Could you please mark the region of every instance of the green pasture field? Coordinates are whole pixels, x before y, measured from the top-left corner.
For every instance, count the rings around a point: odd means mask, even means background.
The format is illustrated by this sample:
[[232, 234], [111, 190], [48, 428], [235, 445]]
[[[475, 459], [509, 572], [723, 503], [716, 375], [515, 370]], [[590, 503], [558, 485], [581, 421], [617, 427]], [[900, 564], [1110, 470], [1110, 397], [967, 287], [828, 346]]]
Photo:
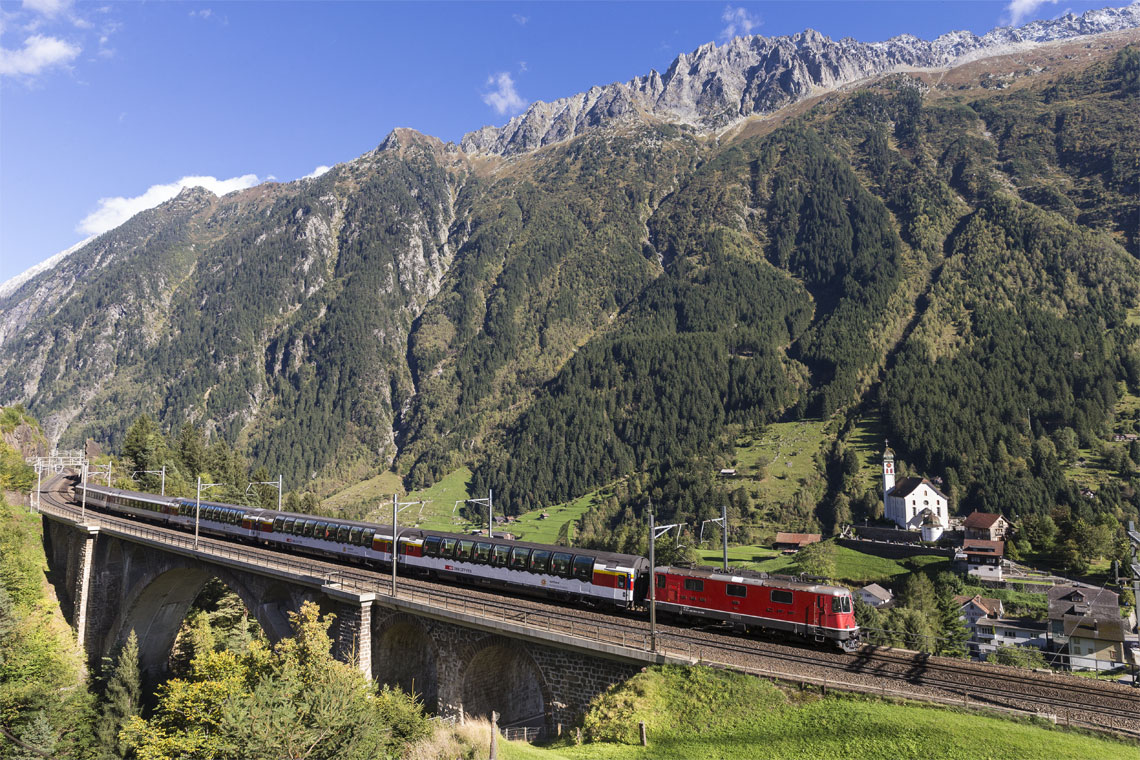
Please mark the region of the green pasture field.
[[[826, 697], [784, 692], [771, 683], [752, 677], [705, 668], [652, 667], [595, 699], [584, 720], [586, 742], [579, 746], [569, 734], [544, 749], [507, 741], [500, 746], [506, 760], [638, 760], [681, 758], [688, 760], [801, 760], [896, 759], [1035, 758], [1086, 760], [1093, 758], [1139, 759], [1140, 751], [1136, 744], [1073, 732], [1039, 723], [908, 703], [898, 703], [834, 693]], [[638, 722], [647, 724], [648, 747], [639, 746]]]
[[[932, 574], [949, 567], [949, 560], [944, 557], [925, 555], [896, 560], [879, 557], [837, 545], [836, 550], [836, 574], [835, 581], [860, 586], [870, 583], [896, 583], [909, 573], [921, 570]], [[770, 573], [791, 573], [792, 555], [783, 555], [770, 548], [755, 546], [729, 546], [729, 565]], [[703, 564], [720, 565], [722, 556], [722, 551], [704, 550], [699, 553]]]

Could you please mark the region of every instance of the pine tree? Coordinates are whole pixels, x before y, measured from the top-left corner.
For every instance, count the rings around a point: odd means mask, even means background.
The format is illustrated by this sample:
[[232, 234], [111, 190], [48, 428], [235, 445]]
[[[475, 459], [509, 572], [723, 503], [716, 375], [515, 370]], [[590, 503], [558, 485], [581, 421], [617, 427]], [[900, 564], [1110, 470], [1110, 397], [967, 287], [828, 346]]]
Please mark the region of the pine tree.
[[54, 729], [43, 711], [39, 711], [20, 733], [19, 738], [22, 746], [18, 746], [10, 757], [16, 760], [41, 760], [46, 757], [53, 757], [57, 741], [57, 737]]
[[954, 589], [943, 585], [938, 594], [938, 609], [940, 621], [940, 640], [938, 644], [937, 653], [944, 656], [965, 657], [968, 652], [967, 642], [970, 634], [960, 614], [959, 606], [954, 599]]
[[141, 695], [141, 678], [138, 659], [138, 639], [133, 629], [115, 663], [113, 672], [108, 682], [100, 715], [96, 723], [96, 733], [101, 750], [101, 758], [120, 758], [126, 756], [119, 742], [119, 732], [131, 717], [139, 715]]

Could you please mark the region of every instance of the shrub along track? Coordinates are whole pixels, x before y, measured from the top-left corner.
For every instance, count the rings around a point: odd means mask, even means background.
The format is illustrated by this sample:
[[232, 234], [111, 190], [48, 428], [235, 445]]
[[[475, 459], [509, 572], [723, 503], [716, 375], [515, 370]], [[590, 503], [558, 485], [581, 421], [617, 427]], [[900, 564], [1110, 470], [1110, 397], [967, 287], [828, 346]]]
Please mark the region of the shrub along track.
[[[1077, 677], [939, 657], [909, 651], [866, 646], [852, 654], [777, 643], [731, 632], [725, 627], [711, 624], [696, 628], [659, 623], [657, 627], [658, 653], [806, 685], [962, 705], [1053, 715], [1061, 722], [1140, 737], [1140, 690], [1113, 683], [1093, 683]], [[404, 575], [399, 580], [400, 597], [421, 598], [448, 609], [603, 642], [649, 650], [650, 629], [646, 614], [593, 610], [540, 599], [510, 596], [482, 587], [459, 587]], [[280, 559], [282, 555], [316, 577], [324, 576], [354, 588], [375, 591], [380, 598], [390, 593], [391, 575], [387, 572], [203, 537], [200, 542], [201, 553], [233, 552], [235, 545], [252, 559]], [[79, 516], [68, 481], [62, 478], [45, 483], [44, 502], [76, 520]], [[137, 530], [140, 522], [89, 510], [86, 522]], [[147, 533], [186, 541], [184, 532], [146, 523]]]

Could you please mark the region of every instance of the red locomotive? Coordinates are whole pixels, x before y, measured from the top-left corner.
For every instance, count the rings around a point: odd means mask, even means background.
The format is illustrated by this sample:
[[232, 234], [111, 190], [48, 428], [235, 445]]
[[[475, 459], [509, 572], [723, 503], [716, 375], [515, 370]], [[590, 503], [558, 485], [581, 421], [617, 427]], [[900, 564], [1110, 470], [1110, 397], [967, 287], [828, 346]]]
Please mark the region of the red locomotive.
[[845, 588], [812, 583], [745, 570], [723, 571], [705, 568], [658, 567], [655, 572], [656, 582], [655, 594], [657, 609], [661, 612], [683, 618], [703, 618], [727, 622], [737, 627], [762, 631], [782, 631], [820, 642], [830, 639], [849, 651], [858, 645], [858, 626], [855, 621], [851, 593]]

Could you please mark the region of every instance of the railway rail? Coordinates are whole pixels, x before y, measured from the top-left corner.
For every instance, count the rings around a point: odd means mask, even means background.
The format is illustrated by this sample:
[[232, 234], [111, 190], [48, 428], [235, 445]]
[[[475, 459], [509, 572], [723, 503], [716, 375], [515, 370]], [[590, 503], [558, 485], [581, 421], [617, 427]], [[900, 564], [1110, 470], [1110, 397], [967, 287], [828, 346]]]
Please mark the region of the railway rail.
[[[816, 650], [742, 637], [714, 624], [697, 629], [660, 623], [657, 628], [658, 654], [800, 684], [833, 689], [1023, 714], [1047, 715], [1060, 722], [1140, 739], [1140, 693], [1130, 687], [1105, 683], [1092, 684], [1080, 678], [935, 657], [920, 653], [866, 646], [851, 654]], [[457, 587], [402, 575], [398, 597], [440, 609], [567, 635], [586, 641], [649, 651], [649, 623], [636, 615], [586, 609], [525, 597], [506, 596], [478, 587]], [[390, 575], [384, 572], [204, 537], [199, 540], [198, 555], [236, 560], [337, 585], [347, 590], [391, 595]], [[87, 510], [86, 521], [113, 532], [160, 542], [193, 552], [193, 538], [180, 531]], [[49, 482], [41, 508], [78, 522], [81, 513], [71, 497], [69, 481], [62, 477]]]

